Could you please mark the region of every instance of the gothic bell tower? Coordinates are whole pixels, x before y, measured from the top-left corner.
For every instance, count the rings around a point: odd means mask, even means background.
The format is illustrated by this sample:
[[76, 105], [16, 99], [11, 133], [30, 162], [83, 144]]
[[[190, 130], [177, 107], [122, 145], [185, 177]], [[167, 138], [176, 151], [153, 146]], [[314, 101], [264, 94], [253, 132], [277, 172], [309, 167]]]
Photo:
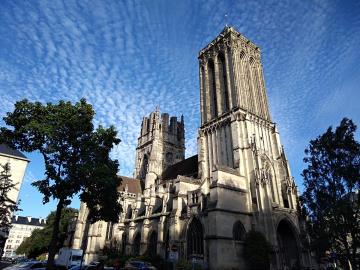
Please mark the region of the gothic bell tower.
[[231, 168], [239, 168], [239, 149], [235, 150], [238, 147], [240, 140], [248, 140], [253, 134], [245, 134], [242, 130], [240, 134], [236, 134], [236, 129], [232, 123], [240, 117], [253, 117], [265, 123], [271, 123], [266, 92], [264, 83], [260, 52], [259, 48], [240, 34], [233, 27], [225, 27], [218, 37], [212, 42], [199, 52], [199, 60], [201, 115], [201, 127], [200, 132], [203, 136], [202, 144], [206, 146], [206, 158], [201, 167], [203, 176], [207, 177], [211, 177], [212, 172], [216, 167], [223, 166]]
[[[208, 211], [207, 222], [212, 225], [207, 233], [211, 235], [211, 239], [229, 239], [222, 242], [208, 239], [207, 244], [211, 254], [208, 259], [215, 269], [225, 269], [236, 264], [242, 270], [242, 259], [236, 254], [232, 254], [225, 258], [223, 252], [211, 252], [215, 250], [232, 250], [234, 246], [232, 239], [238, 238], [230, 232], [238, 230], [237, 224], [241, 224], [242, 232], [254, 229], [263, 233], [278, 252], [278, 261], [295, 261], [300, 259], [296, 256], [287, 256], [283, 245], [277, 240], [281, 238], [278, 225], [280, 219], [292, 225], [293, 232], [299, 231], [299, 226], [297, 214], [297, 191], [295, 183], [291, 175], [289, 165], [285, 155], [275, 123], [271, 121], [262, 68], [260, 49], [253, 43], [231, 27], [225, 27], [221, 33], [209, 44], [199, 52], [198, 58], [199, 62], [201, 121], [198, 139], [198, 159], [202, 193], [207, 195]], [[233, 230], [228, 226], [234, 221]]]
[[[232, 179], [231, 183], [239, 188], [246, 190], [249, 197], [245, 204], [248, 211], [270, 209], [274, 205], [285, 207], [291, 205], [296, 210], [296, 196], [293, 182], [276, 127], [271, 120], [264, 80], [260, 49], [253, 43], [231, 27], [226, 26], [223, 30], [213, 41], [200, 51], [198, 56], [199, 62], [201, 121], [201, 126], [199, 130], [199, 172], [203, 180], [208, 180], [209, 186], [225, 179]], [[226, 172], [228, 176], [222, 176], [222, 172]]]
[[135, 168], [134, 177], [141, 180], [144, 188], [148, 188], [152, 185], [156, 184], [157, 179], [160, 179], [163, 172], [167, 167], [176, 163], [184, 159], [185, 155], [185, 139], [184, 122], [183, 115], [179, 122], [176, 117], [169, 117], [169, 114], [165, 113], [160, 115], [159, 109], [157, 109], [147, 117], [142, 118], [141, 130], [136, 150]]

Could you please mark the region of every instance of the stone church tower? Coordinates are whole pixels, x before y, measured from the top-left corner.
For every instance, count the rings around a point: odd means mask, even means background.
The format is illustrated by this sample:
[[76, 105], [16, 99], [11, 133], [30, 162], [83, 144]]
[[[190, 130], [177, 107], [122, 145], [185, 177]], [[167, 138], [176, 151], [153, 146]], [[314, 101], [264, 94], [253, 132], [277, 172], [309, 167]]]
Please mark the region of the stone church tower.
[[[239, 220], [246, 231], [252, 228], [264, 233], [278, 254], [277, 263], [285, 263], [290, 266], [303, 264], [298, 254], [301, 253], [300, 242], [294, 238], [299, 237], [299, 226], [297, 212], [297, 191], [279, 137], [275, 124], [271, 120], [265, 86], [259, 48], [231, 27], [226, 27], [219, 36], [199, 53], [201, 117], [201, 126], [199, 130], [199, 171], [203, 184], [202, 188], [204, 193], [209, 193], [209, 204], [214, 206], [208, 213], [209, 234], [214, 238], [208, 241], [209, 259], [214, 260], [212, 264], [223, 267], [225, 262], [234, 263], [235, 253], [229, 256], [229, 260], [224, 260], [223, 253], [218, 249], [225, 249], [234, 250], [233, 242], [226, 240], [231, 238], [234, 230], [225, 226], [228, 222], [235, 224]], [[290, 238], [293, 243], [287, 243]], [[285, 241], [285, 237], [291, 237]]]
[[271, 245], [271, 269], [299, 269], [311, 266], [309, 251], [305, 248], [306, 240], [303, 226], [299, 218], [297, 189], [284, 152], [276, 126], [271, 119], [265, 86], [259, 48], [232, 27], [225, 27], [221, 33], [199, 53], [200, 95], [201, 124], [198, 134], [198, 154], [185, 159], [184, 132], [184, 119], [179, 120], [165, 113], [161, 115], [158, 109], [143, 119], [137, 145], [134, 178], [119, 176], [123, 182], [119, 188], [123, 212], [119, 218], [119, 224], [109, 224], [102, 221], [92, 224], [86, 223], [87, 210], [85, 204], [81, 205], [73, 243], [74, 248], [85, 248], [86, 263], [99, 258], [104, 246], [116, 247], [120, 255], [159, 255], [166, 260], [186, 260], [205, 269], [248, 269], [243, 253], [246, 232], [254, 230], [262, 233]]
[[159, 110], [157, 108], [156, 111], [151, 113], [148, 117], [144, 117], [141, 126], [141, 130], [136, 150], [136, 154], [134, 178], [142, 180], [142, 184], [147, 190], [159, 180], [163, 172], [170, 166], [183, 160], [185, 156], [184, 120], [182, 115], [181, 118], [181, 122], [177, 121], [177, 117], [171, 117], [169, 122], [169, 114], [165, 113], [160, 116]]

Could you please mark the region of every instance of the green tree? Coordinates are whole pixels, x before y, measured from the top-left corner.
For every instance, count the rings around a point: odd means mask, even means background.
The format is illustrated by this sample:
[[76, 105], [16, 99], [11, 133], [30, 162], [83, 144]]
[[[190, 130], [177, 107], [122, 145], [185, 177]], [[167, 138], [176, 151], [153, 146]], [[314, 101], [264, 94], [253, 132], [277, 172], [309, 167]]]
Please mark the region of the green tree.
[[360, 203], [358, 194], [360, 179], [360, 144], [355, 139], [354, 135], [356, 130], [356, 126], [351, 120], [344, 118], [334, 131], [330, 126], [325, 133], [310, 141], [309, 147], [305, 151], [306, 156], [303, 161], [307, 164], [307, 168], [303, 172], [305, 190], [301, 199], [309, 218], [309, 231], [314, 249], [321, 253], [327, 250], [334, 251], [340, 259], [346, 260], [349, 259], [353, 265], [358, 257], [357, 250], [360, 246]]
[[43, 229], [36, 229], [34, 230], [33, 230], [30, 236], [24, 240], [22, 242], [15, 252], [19, 255], [25, 254], [28, 258], [35, 258], [41, 254], [48, 252], [48, 249], [51, 238], [51, 234], [46, 234]]
[[[43, 229], [37, 229], [32, 231], [31, 235], [22, 242], [15, 252], [18, 254], [24, 254], [30, 258], [35, 258], [44, 253], [48, 252], [48, 248], [51, 240], [52, 231], [54, 226], [55, 216], [56, 214], [53, 210], [48, 216], [46, 220], [46, 224]], [[62, 210], [59, 228], [59, 234], [57, 246], [57, 250], [61, 248], [67, 236], [67, 230], [70, 223], [72, 219], [78, 211], [72, 208], [65, 208]]]
[[262, 233], [254, 230], [250, 230], [246, 235], [245, 239], [244, 248], [244, 257], [249, 265], [250, 269], [259, 270], [265, 270], [270, 269], [270, 258], [271, 246]]
[[58, 199], [49, 251], [47, 269], [52, 269], [54, 265], [54, 257], [57, 251], [58, 236], [61, 212], [63, 208], [69, 205], [74, 195], [79, 194], [80, 200], [86, 203], [89, 210], [88, 219], [92, 223], [101, 219], [106, 221], [117, 222], [121, 207], [118, 201], [119, 195], [117, 188], [120, 183], [117, 176], [118, 166], [118, 161], [109, 159], [109, 154], [113, 146], [121, 142], [116, 136], [117, 132], [113, 126], [106, 129], [100, 126], [94, 131], [93, 120], [94, 112], [91, 105], [83, 99], [73, 105], [69, 102], [61, 101], [57, 104], [48, 103], [44, 105], [38, 102], [33, 103], [26, 100], [16, 102], [14, 111], [3, 118], [5, 122], [11, 129], [4, 127], [0, 128], [0, 140], [17, 149], [28, 152], [36, 151], [42, 155], [45, 165], [45, 178], [32, 183], [44, 195], [42, 203], [47, 203], [51, 199]]
[[10, 167], [10, 163], [0, 164], [0, 228], [4, 231], [8, 231], [11, 227], [11, 214], [19, 210], [18, 203], [9, 198], [9, 193], [11, 189], [15, 188], [16, 183], [11, 180]]

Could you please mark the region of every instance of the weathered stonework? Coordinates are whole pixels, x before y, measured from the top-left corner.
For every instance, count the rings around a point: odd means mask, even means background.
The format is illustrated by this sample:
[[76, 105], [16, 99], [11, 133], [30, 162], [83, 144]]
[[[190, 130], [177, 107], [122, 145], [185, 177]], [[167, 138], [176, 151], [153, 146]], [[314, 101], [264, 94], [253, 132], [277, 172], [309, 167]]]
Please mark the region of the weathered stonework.
[[245, 260], [242, 253], [245, 233], [252, 229], [262, 232], [271, 244], [273, 250], [271, 262], [271, 269], [289, 269], [295, 266], [302, 267], [309, 266], [309, 254], [300, 241], [302, 229], [298, 214], [298, 199], [297, 190], [275, 125], [271, 120], [264, 81], [259, 48], [231, 27], [225, 27], [221, 34], [199, 53], [201, 121], [198, 136], [198, 155], [184, 160], [184, 124], [183, 117], [179, 123], [174, 117], [169, 121], [167, 113], [160, 116], [158, 109], [143, 120], [136, 153], [134, 179], [123, 178], [123, 182], [120, 188], [123, 211], [118, 224], [109, 224], [100, 221], [92, 225], [86, 225], [86, 207], [82, 204], [75, 234], [74, 248], [87, 247], [86, 262], [96, 259], [103, 247], [113, 242], [123, 254], [158, 254], [167, 259], [171, 248], [177, 249], [180, 257], [189, 260], [195, 260], [205, 268], [214, 269], [246, 269]]

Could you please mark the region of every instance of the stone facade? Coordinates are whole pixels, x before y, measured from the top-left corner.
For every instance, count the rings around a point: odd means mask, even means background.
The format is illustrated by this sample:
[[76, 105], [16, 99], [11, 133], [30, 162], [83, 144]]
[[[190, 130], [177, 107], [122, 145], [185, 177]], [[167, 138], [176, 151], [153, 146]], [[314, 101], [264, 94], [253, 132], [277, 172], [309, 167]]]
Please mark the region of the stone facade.
[[[11, 148], [4, 144], [0, 144], [0, 165], [4, 166], [6, 164], [10, 164], [10, 175], [11, 175], [10, 179], [15, 183], [15, 187], [10, 190], [7, 195], [10, 200], [17, 202], [18, 200], [20, 190], [29, 160], [22, 153], [17, 150]], [[8, 236], [8, 230], [0, 227], [0, 258], [3, 253], [6, 240]]]
[[169, 125], [168, 114], [160, 114], [158, 109], [143, 120], [136, 155], [134, 179], [124, 178], [120, 189], [123, 211], [118, 224], [108, 224], [101, 221], [89, 226], [86, 221], [86, 207], [82, 204], [75, 234], [74, 248], [87, 247], [86, 258], [87, 262], [96, 259], [102, 248], [106, 245], [115, 244], [123, 254], [158, 254], [168, 260], [171, 251], [177, 251], [180, 258], [195, 261], [210, 269], [246, 269], [245, 261], [242, 253], [245, 233], [252, 229], [262, 232], [271, 244], [272, 248], [271, 269], [289, 269], [295, 266], [302, 267], [309, 266], [309, 254], [302, 244], [302, 227], [299, 222], [297, 189], [275, 125], [271, 120], [264, 81], [259, 48], [231, 27], [225, 27], [218, 37], [199, 52], [201, 123], [198, 135], [198, 155], [184, 159], [184, 119], [178, 122], [176, 118], [171, 118]]
[[25, 254], [16, 254], [15, 251], [26, 238], [30, 237], [33, 230], [38, 229], [42, 229], [46, 223], [45, 219], [38, 218], [34, 218], [30, 216], [25, 217], [16, 215], [12, 217], [12, 226], [9, 232], [8, 238], [5, 245], [4, 253], [3, 257], [12, 257], [25, 256]]

